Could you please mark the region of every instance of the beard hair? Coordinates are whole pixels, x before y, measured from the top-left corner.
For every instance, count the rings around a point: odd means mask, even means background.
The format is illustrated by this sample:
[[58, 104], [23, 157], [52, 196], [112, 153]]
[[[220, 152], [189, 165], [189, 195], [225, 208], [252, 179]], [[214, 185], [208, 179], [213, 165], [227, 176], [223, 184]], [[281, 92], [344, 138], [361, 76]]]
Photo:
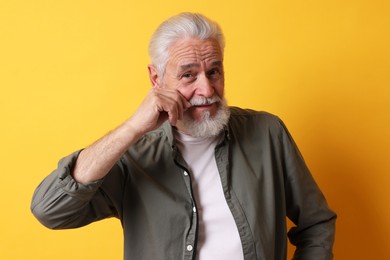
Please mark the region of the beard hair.
[[228, 107], [225, 99], [215, 95], [210, 98], [198, 98], [190, 101], [191, 105], [195, 105], [210, 104], [216, 102], [218, 107], [216, 113], [214, 117], [211, 116], [209, 111], [204, 112], [200, 121], [193, 120], [187, 113], [184, 113], [182, 123], [186, 132], [190, 135], [194, 137], [208, 137], [217, 136], [224, 129], [228, 122], [230, 115], [230, 111]]

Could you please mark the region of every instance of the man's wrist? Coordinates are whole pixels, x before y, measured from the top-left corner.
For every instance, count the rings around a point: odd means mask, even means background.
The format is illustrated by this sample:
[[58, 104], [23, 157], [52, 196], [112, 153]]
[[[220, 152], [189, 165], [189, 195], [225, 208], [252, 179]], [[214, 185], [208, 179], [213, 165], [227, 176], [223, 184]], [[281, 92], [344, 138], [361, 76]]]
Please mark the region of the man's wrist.
[[143, 129], [139, 129], [139, 127], [137, 127], [137, 123], [135, 122], [133, 122], [132, 118], [131, 118], [124, 122], [124, 123], [121, 127], [124, 132], [124, 134], [129, 138], [127, 139], [133, 141], [130, 143], [133, 143], [137, 141], [145, 134], [145, 131]]

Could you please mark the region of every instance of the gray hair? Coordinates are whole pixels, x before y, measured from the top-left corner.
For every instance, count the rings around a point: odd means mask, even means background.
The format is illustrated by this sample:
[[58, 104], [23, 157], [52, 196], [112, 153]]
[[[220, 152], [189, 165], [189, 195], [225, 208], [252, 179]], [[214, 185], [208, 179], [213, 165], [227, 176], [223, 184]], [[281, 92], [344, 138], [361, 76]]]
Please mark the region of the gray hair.
[[215, 22], [200, 14], [185, 12], [172, 17], [162, 23], [153, 34], [150, 41], [148, 50], [151, 62], [156, 68], [162, 77], [164, 74], [169, 55], [169, 49], [177, 40], [185, 38], [197, 38], [202, 40], [215, 39], [219, 44], [222, 54], [225, 46], [223, 33], [219, 25]]

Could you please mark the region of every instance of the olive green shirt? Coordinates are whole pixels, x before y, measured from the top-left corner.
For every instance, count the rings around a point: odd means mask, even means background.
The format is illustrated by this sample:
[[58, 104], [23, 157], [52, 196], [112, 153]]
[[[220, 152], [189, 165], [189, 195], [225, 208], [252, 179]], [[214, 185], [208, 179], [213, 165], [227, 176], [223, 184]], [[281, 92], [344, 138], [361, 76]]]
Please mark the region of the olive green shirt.
[[[124, 259], [168, 259], [195, 259], [198, 227], [198, 212], [192, 211], [196, 203], [193, 195], [191, 181], [191, 172], [177, 149], [169, 122], [159, 128], [146, 134], [124, 154], [104, 179], [87, 185], [82, 185], [74, 181], [70, 174], [79, 152], [74, 153], [62, 159], [55, 170], [39, 185], [34, 194], [31, 207], [33, 213], [43, 225], [53, 229], [75, 228], [109, 217], [115, 217], [121, 220], [124, 231]], [[239, 232], [245, 259], [279, 260], [286, 259], [287, 245], [287, 236], [297, 248], [293, 259], [322, 260], [332, 259], [336, 214], [330, 210], [324, 197], [307, 168], [301, 155], [282, 121], [277, 117], [267, 113], [241, 109], [232, 107], [229, 122], [222, 134], [221, 141], [215, 149], [215, 156], [226, 201], [231, 211]], [[287, 232], [286, 216], [296, 225]], [[220, 250], [224, 250], [222, 242]]]

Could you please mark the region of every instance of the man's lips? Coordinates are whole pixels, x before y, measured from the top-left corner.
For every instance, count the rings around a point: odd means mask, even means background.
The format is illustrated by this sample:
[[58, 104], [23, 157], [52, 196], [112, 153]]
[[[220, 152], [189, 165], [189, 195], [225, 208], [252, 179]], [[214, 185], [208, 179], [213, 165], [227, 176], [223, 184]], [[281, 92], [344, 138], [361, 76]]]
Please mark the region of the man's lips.
[[211, 104], [197, 105], [194, 107], [210, 107], [215, 104], [213, 103]]
[[216, 105], [216, 101], [215, 103], [205, 104], [199, 105], [195, 105], [191, 107], [193, 108], [210, 108], [215, 105]]

